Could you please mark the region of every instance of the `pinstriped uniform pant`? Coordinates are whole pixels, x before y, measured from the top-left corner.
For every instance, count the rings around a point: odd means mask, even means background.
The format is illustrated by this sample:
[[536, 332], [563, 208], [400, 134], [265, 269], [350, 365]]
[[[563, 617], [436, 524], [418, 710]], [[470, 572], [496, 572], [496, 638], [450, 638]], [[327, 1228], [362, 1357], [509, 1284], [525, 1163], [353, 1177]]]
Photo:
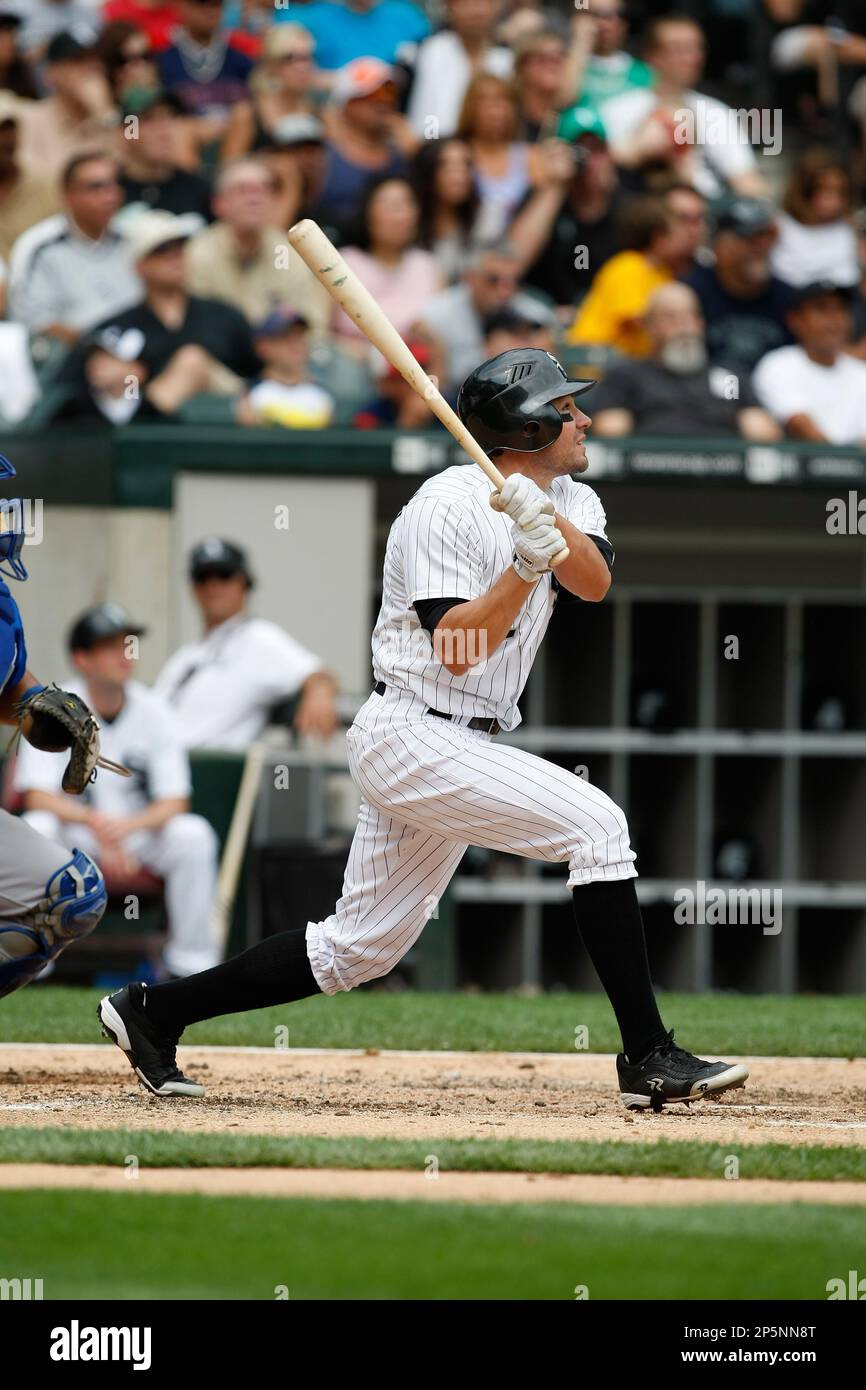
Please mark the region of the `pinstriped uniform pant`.
[[637, 876], [625, 815], [608, 795], [583, 779], [519, 748], [501, 745], [488, 735], [427, 714], [423, 704], [403, 692], [387, 692], [369, 697], [347, 735], [350, 772], [363, 797], [345, 874], [342, 895], [330, 917], [307, 926], [307, 947], [313, 973], [325, 994], [347, 990], [390, 971], [420, 935], [470, 844], [569, 866], [568, 886]]

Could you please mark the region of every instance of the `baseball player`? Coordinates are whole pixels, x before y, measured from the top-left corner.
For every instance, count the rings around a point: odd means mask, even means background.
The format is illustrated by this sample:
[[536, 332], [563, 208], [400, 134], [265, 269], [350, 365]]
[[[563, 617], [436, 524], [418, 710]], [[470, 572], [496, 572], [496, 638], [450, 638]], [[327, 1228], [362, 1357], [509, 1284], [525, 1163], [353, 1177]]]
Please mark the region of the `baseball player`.
[[[517, 704], [555, 605], [563, 596], [598, 602], [607, 593], [614, 555], [597, 495], [571, 476], [588, 468], [584, 440], [591, 421], [574, 403], [594, 382], [569, 380], [557, 360], [541, 349], [511, 349], [482, 364], [463, 384], [458, 399], [459, 415], [505, 476], [504, 488], [494, 495], [479, 468], [457, 465], [426, 481], [399, 515], [390, 532], [385, 559], [382, 604], [373, 636], [374, 688], [347, 734], [350, 771], [363, 797], [339, 903], [328, 918], [272, 937], [204, 974], [152, 988], [134, 984], [102, 1000], [98, 1011], [104, 1030], [123, 1048], [146, 1087], [158, 1094], [202, 1092], [177, 1069], [174, 1047], [185, 1025], [217, 1015], [346, 990], [387, 973], [415, 942], [470, 844], [566, 865], [578, 927], [616, 1015], [624, 1044], [616, 1066], [624, 1104], [659, 1110], [668, 1101], [688, 1101], [744, 1083], [746, 1067], [702, 1060], [677, 1046], [655, 1003], [635, 885], [636, 871], [625, 815], [606, 793], [581, 778], [523, 750], [496, 742], [499, 730], [515, 730], [520, 720]], [[550, 571], [564, 538], [569, 556]]]
[[[88, 853], [78, 848], [62, 848], [7, 812], [0, 809], [0, 998], [26, 985], [71, 943], [91, 933], [105, 910], [106, 894], [102, 873]], [[0, 578], [0, 722], [19, 727], [33, 747], [73, 750], [63, 781], [67, 789], [80, 793], [92, 776], [99, 747], [97, 727], [87, 707], [73, 693], [41, 686], [27, 669], [26, 643], [19, 609], [5, 581]], [[0, 575], [24, 581], [28, 573], [20, 558], [24, 538], [21, 501], [0, 503]], [[0, 456], [0, 480], [15, 477], [15, 468]]]

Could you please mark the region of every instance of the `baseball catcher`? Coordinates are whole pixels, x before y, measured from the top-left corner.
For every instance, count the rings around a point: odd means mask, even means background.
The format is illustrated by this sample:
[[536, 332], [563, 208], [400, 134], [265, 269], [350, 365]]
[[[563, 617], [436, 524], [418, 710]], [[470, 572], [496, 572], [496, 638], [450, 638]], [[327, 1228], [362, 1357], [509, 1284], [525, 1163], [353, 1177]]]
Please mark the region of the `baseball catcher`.
[[[574, 477], [589, 467], [584, 443], [591, 421], [575, 403], [595, 382], [571, 381], [556, 358], [539, 349], [514, 349], [483, 363], [461, 386], [457, 412], [506, 479], [495, 494], [479, 467], [456, 465], [425, 481], [393, 523], [385, 554], [382, 603], [372, 639], [374, 686], [347, 735], [349, 767], [362, 799], [340, 900], [330, 916], [271, 937], [208, 972], [153, 987], [134, 984], [102, 1000], [98, 1013], [106, 1033], [124, 1050], [145, 1086], [158, 1095], [202, 1092], [177, 1069], [175, 1046], [185, 1025], [209, 1017], [343, 991], [386, 974], [415, 942], [470, 844], [562, 865], [567, 871], [577, 926], [616, 1015], [624, 1047], [617, 1059], [618, 1085], [625, 1105], [656, 1110], [671, 1101], [687, 1102], [743, 1084], [746, 1067], [702, 1060], [678, 1046], [660, 1016], [652, 989], [626, 815], [604, 791], [565, 769], [496, 738], [519, 725], [518, 700], [557, 602], [600, 602], [609, 590], [614, 554], [596, 492]], [[551, 570], [565, 543], [569, 554]]]
[[[67, 946], [93, 931], [105, 909], [106, 895], [102, 874], [94, 861], [83, 851], [62, 849], [7, 812], [0, 809], [0, 998], [25, 985]], [[4, 579], [0, 579], [0, 671], [7, 673], [0, 689], [0, 722], [17, 727], [23, 736], [37, 747], [56, 751], [69, 750], [70, 757], [62, 785], [68, 792], [81, 793], [100, 763], [98, 726], [90, 710], [76, 696], [52, 686], [41, 686], [27, 669], [26, 643], [19, 609]], [[20, 555], [25, 537], [21, 501], [0, 502], [0, 575], [20, 581], [28, 577]], [[0, 456], [0, 479], [15, 477], [15, 468]]]

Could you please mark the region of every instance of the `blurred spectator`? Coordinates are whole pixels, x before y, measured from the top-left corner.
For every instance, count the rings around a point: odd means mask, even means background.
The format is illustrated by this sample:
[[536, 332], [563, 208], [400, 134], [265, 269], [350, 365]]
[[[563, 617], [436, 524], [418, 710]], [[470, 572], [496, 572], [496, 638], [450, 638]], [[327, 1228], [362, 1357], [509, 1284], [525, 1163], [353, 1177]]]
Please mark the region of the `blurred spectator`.
[[495, 209], [483, 210], [474, 177], [474, 162], [471, 149], [462, 138], [449, 137], [442, 140], [430, 140], [423, 143], [413, 161], [411, 175], [419, 205], [419, 244], [433, 254], [445, 283], [454, 283], [460, 278], [470, 257], [479, 246], [491, 240], [498, 215]]
[[543, 146], [529, 144], [517, 138], [520, 119], [516, 91], [511, 83], [488, 73], [478, 73], [471, 81], [467, 89], [456, 133], [469, 144], [474, 159], [475, 179], [485, 217], [492, 225], [495, 237], [504, 234], [513, 215], [530, 189], [544, 181], [545, 167]]
[[119, 312], [139, 299], [141, 288], [120, 232], [110, 225], [123, 200], [115, 162], [98, 153], [77, 155], [70, 160], [63, 173], [62, 184], [65, 211], [35, 224], [15, 242], [11, 256], [9, 305], [10, 317], [24, 324], [30, 333], [70, 343], [107, 315]]
[[[419, 207], [415, 192], [407, 179], [386, 176], [368, 185], [359, 210], [357, 233], [353, 244], [344, 248], [344, 257], [399, 332], [405, 336], [441, 287], [442, 278], [432, 253], [418, 248]], [[369, 352], [369, 342], [356, 322], [335, 304], [333, 312], [332, 328], [338, 342], [363, 354]]]
[[128, 99], [137, 100], [160, 87], [154, 47], [148, 35], [129, 22], [118, 21], [107, 24], [101, 32], [93, 49], [95, 56], [99, 59], [108, 82], [113, 101], [122, 111]]
[[130, 640], [145, 633], [118, 604], [106, 603], [85, 612], [75, 623], [67, 639], [76, 677], [66, 685], [88, 703], [102, 726], [102, 745], [107, 755], [129, 767], [132, 777], [102, 776], [92, 782], [81, 796], [71, 796], [60, 787], [67, 756], [40, 750], [23, 741], [17, 760], [14, 785], [24, 796], [27, 819], [42, 833], [59, 843], [82, 848], [92, 855], [106, 874], [122, 881], [145, 867], [165, 880], [168, 935], [163, 967], [177, 978], [215, 965], [221, 950], [211, 928], [216, 887], [218, 847], [215, 833], [205, 818], [190, 813], [191, 778], [178, 722], [157, 692], [132, 679], [137, 652]]
[[646, 307], [645, 324], [651, 343], [651, 354], [644, 359], [617, 363], [611, 367], [593, 394], [593, 435], [610, 437], [627, 435], [716, 436], [735, 434], [754, 442], [779, 440], [781, 433], [774, 421], [760, 406], [746, 376], [741, 378], [721, 364], [709, 362], [699, 304], [693, 291], [683, 284], [672, 283], [655, 290]]
[[219, 301], [191, 296], [186, 289], [185, 245], [198, 222], [194, 217], [179, 218], [164, 210], [142, 212], [132, 223], [126, 237], [128, 255], [143, 283], [145, 296], [130, 309], [102, 321], [84, 343], [74, 350], [63, 369], [62, 380], [80, 393], [69, 409], [100, 414], [120, 424], [138, 414], [153, 417], [173, 415], [192, 396], [203, 393], [233, 397], [241, 394], [244, 380], [256, 376], [259, 368], [248, 321], [233, 307]]
[[420, 319], [421, 326], [429, 331], [444, 350], [442, 381], [452, 394], [469, 374], [484, 358], [484, 323], [492, 313], [507, 307], [536, 322], [538, 318], [538, 301], [519, 289], [519, 253], [508, 242], [500, 242], [475, 252], [469, 261], [461, 282], [442, 291], [429, 301]]
[[466, 92], [472, 76], [485, 71], [506, 80], [511, 77], [514, 61], [511, 49], [495, 43], [493, 34], [497, 13], [497, 0], [446, 0], [446, 22], [444, 28], [421, 43], [416, 56], [407, 112], [412, 129], [422, 138], [442, 138], [455, 132]]
[[866, 207], [854, 214], [853, 224], [857, 241], [858, 261], [858, 285], [852, 292], [850, 305], [853, 323], [853, 341], [849, 350], [853, 355], [866, 360]]
[[58, 174], [71, 156], [85, 149], [103, 148], [109, 154], [114, 134], [116, 115], [110, 89], [99, 59], [69, 34], [61, 33], [49, 42], [42, 72], [49, 94], [40, 101], [21, 107], [21, 158], [26, 167], [37, 169], [44, 175]]
[[0, 89], [5, 93], [11, 93], [20, 98], [35, 99], [40, 95], [30, 66], [20, 53], [18, 45], [20, 28], [22, 21], [21, 14], [10, 4], [0, 4]]
[[[735, 111], [693, 89], [702, 76], [706, 45], [698, 23], [684, 16], [666, 16], [650, 22], [645, 41], [645, 55], [654, 73], [655, 85], [651, 88], [635, 88], [604, 103], [601, 112], [613, 155], [622, 168], [640, 174], [662, 167], [676, 174], [677, 179], [690, 181], [708, 198], [720, 197], [727, 189], [740, 194], [761, 195], [767, 191], [745, 131], [740, 130]], [[693, 130], [689, 130], [683, 120], [683, 112], [690, 113]]]
[[180, 21], [180, 7], [176, 0], [104, 0], [103, 13], [107, 24], [117, 21], [127, 22], [146, 35], [155, 50], [161, 51], [168, 47], [171, 40], [171, 34]]
[[[406, 382], [396, 367], [390, 365], [378, 381], [378, 394], [355, 414], [352, 423], [354, 428], [367, 430], [381, 428], [429, 429], [435, 422], [428, 406], [418, 392]], [[419, 364], [427, 373], [437, 379], [441, 376], [439, 356], [433, 344], [421, 338], [409, 338], [408, 345]]]
[[483, 359], [491, 358], [509, 350], [529, 346], [534, 347], [543, 345], [536, 340], [539, 332], [538, 325], [515, 311], [507, 308], [495, 312], [486, 319], [483, 326], [484, 339], [483, 346]]
[[294, 222], [312, 214], [319, 202], [326, 175], [325, 129], [322, 121], [313, 115], [300, 113], [282, 117], [277, 123], [267, 143], [256, 152], [273, 176], [275, 189], [275, 224], [287, 228]]
[[624, 47], [629, 33], [625, 0], [589, 0], [589, 4], [577, 8], [572, 18], [573, 48], [578, 56], [573, 73], [574, 89], [573, 99], [579, 110], [589, 108], [597, 116], [603, 103], [632, 90], [652, 88], [654, 79], [652, 70], [643, 62], [633, 57]]
[[362, 58], [340, 69], [333, 92], [334, 109], [326, 149], [326, 162], [321, 191], [314, 212], [317, 219], [328, 222], [341, 229], [348, 229], [357, 214], [366, 186], [377, 175], [404, 175], [408, 167], [405, 141], [399, 133], [403, 119], [397, 109], [398, 90], [395, 70], [377, 59]]
[[309, 32], [298, 23], [270, 27], [264, 38], [262, 60], [251, 75], [250, 83], [251, 99], [236, 102], [231, 111], [228, 127], [221, 149], [221, 157], [224, 161], [271, 145], [277, 125], [287, 116], [313, 113], [311, 90], [314, 72], [313, 61], [313, 41]]
[[715, 218], [715, 230], [712, 240], [713, 266], [698, 265], [687, 274], [686, 281], [697, 293], [707, 330], [708, 347], [711, 357], [744, 374], [750, 372], [765, 353], [791, 341], [784, 317], [790, 301], [790, 289], [772, 275], [770, 260], [776, 237], [776, 209], [770, 200], [737, 198], [722, 205]]
[[419, 42], [430, 33], [430, 24], [421, 7], [406, 0], [342, 0], [341, 4], [329, 0], [312, 0], [312, 3], [297, 4], [275, 9], [274, 21], [301, 24], [312, 34], [315, 42], [317, 67], [329, 71], [340, 68], [360, 57], [375, 57], [387, 63], [394, 63], [401, 47]]
[[125, 203], [141, 203], [178, 214], [195, 213], [205, 222], [211, 217], [211, 191], [207, 179], [179, 165], [179, 153], [182, 143], [180, 127], [184, 109], [177, 97], [164, 91], [142, 89], [139, 93], [129, 92], [124, 107], [118, 148], [122, 167], [120, 180]]
[[790, 179], [777, 220], [779, 235], [771, 255], [771, 266], [775, 275], [790, 285], [801, 286], [819, 280], [832, 280], [842, 285], [853, 286], [859, 279], [856, 238], [850, 219], [853, 208], [851, 177], [846, 161], [831, 150], [812, 148], [801, 155]]
[[331, 395], [312, 379], [309, 360], [310, 344], [309, 324], [302, 316], [286, 310], [275, 310], [254, 329], [255, 348], [264, 365], [258, 380], [238, 402], [235, 412], [237, 422], [246, 426], [271, 425], [304, 430], [325, 428], [333, 421], [334, 401]]
[[188, 286], [190, 293], [234, 305], [251, 322], [262, 321], [275, 307], [288, 306], [304, 316], [318, 337], [325, 332], [332, 310], [331, 298], [286, 241], [285, 233], [274, 225], [274, 188], [272, 176], [260, 159], [244, 156], [221, 169], [215, 184], [213, 206], [217, 221], [194, 237], [187, 250]]
[[[72, 35], [83, 47], [92, 44], [101, 26], [101, 17], [94, 5], [86, 0], [16, 0], [16, 6], [22, 18], [22, 26], [19, 42], [23, 53], [41, 60], [44, 56], [46, 49], [55, 38], [65, 34]], [[7, 0], [6, 7], [13, 8]]]
[[[774, 38], [770, 52], [770, 63], [777, 73], [792, 74], [796, 92], [800, 99], [800, 114], [804, 115], [814, 98], [811, 87], [802, 79], [807, 69], [816, 73], [816, 87], [819, 106], [828, 111], [837, 105], [842, 87], [839, 75], [840, 68], [850, 73], [852, 78], [866, 70], [866, 12], [858, 0], [764, 0], [765, 7], [771, 18], [784, 27]], [[862, 93], [862, 77], [851, 94], [853, 115]]]
[[538, 288], [559, 306], [575, 306], [587, 292], [594, 274], [621, 248], [618, 225], [624, 203], [615, 166], [607, 147], [603, 126], [590, 110], [574, 110], [569, 119], [569, 145], [563, 140], [546, 144], [546, 180], [530, 193], [511, 225], [509, 235], [527, 265], [523, 278], [527, 284]]
[[694, 227], [681, 219], [664, 197], [656, 195], [640, 198], [627, 208], [621, 221], [623, 251], [616, 254], [598, 270], [566, 336], [569, 343], [608, 347], [629, 356], [640, 357], [647, 356], [653, 347], [643, 321], [650, 295], [661, 285], [683, 274], [692, 264], [694, 249]]
[[224, 134], [231, 106], [247, 96], [247, 82], [255, 64], [233, 33], [222, 30], [222, 0], [178, 0], [180, 24], [172, 33], [170, 45], [160, 55], [160, 70], [163, 86], [178, 96], [187, 108], [202, 119], [202, 142], [206, 143]]
[[0, 91], [0, 260], [8, 263], [13, 243], [29, 228], [58, 212], [62, 206], [58, 180], [43, 175], [21, 162], [18, 151], [19, 131], [19, 104], [8, 92]]
[[515, 82], [519, 113], [518, 137], [530, 142], [554, 135], [562, 106], [568, 102], [570, 93], [566, 85], [566, 43], [561, 33], [554, 29], [540, 28], [525, 35], [516, 45], [515, 66]]
[[768, 353], [757, 366], [752, 380], [759, 400], [793, 439], [866, 447], [866, 364], [851, 356], [847, 350], [852, 338], [852, 321], [849, 304], [850, 291], [829, 280], [795, 289], [787, 319], [796, 342]]
[[267, 728], [274, 705], [299, 696], [293, 725], [298, 734], [327, 739], [337, 728], [336, 681], [323, 667], [320, 659], [273, 622], [251, 616], [247, 605], [254, 582], [245, 552], [232, 542], [212, 537], [196, 546], [190, 555], [190, 576], [194, 599], [201, 613], [203, 635], [199, 640], [184, 645], [170, 657], [155, 683], [155, 690], [167, 700], [177, 715], [187, 747], [244, 752]]

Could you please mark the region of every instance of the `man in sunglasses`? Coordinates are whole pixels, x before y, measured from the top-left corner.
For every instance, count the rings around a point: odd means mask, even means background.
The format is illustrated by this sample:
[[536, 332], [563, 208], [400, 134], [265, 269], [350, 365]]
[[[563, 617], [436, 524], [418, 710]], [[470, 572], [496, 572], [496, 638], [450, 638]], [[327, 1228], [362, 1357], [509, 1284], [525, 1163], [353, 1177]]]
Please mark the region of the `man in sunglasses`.
[[186, 747], [242, 751], [262, 734], [276, 705], [295, 698], [294, 727], [299, 734], [328, 738], [338, 726], [335, 704], [336, 683], [317, 657], [275, 623], [249, 614], [249, 597], [255, 584], [245, 552], [233, 542], [214, 537], [200, 542], [190, 554], [189, 571], [193, 597], [201, 615], [203, 631], [201, 639], [183, 646], [169, 658], [156, 683], [156, 690], [174, 708]]
[[140, 283], [128, 255], [123, 238], [111, 223], [123, 201], [115, 161], [97, 152], [75, 156], [66, 164], [62, 179], [64, 211], [33, 226], [16, 241], [11, 258], [9, 296], [9, 317], [24, 324], [31, 335], [69, 345], [106, 316], [124, 311], [140, 297]]

